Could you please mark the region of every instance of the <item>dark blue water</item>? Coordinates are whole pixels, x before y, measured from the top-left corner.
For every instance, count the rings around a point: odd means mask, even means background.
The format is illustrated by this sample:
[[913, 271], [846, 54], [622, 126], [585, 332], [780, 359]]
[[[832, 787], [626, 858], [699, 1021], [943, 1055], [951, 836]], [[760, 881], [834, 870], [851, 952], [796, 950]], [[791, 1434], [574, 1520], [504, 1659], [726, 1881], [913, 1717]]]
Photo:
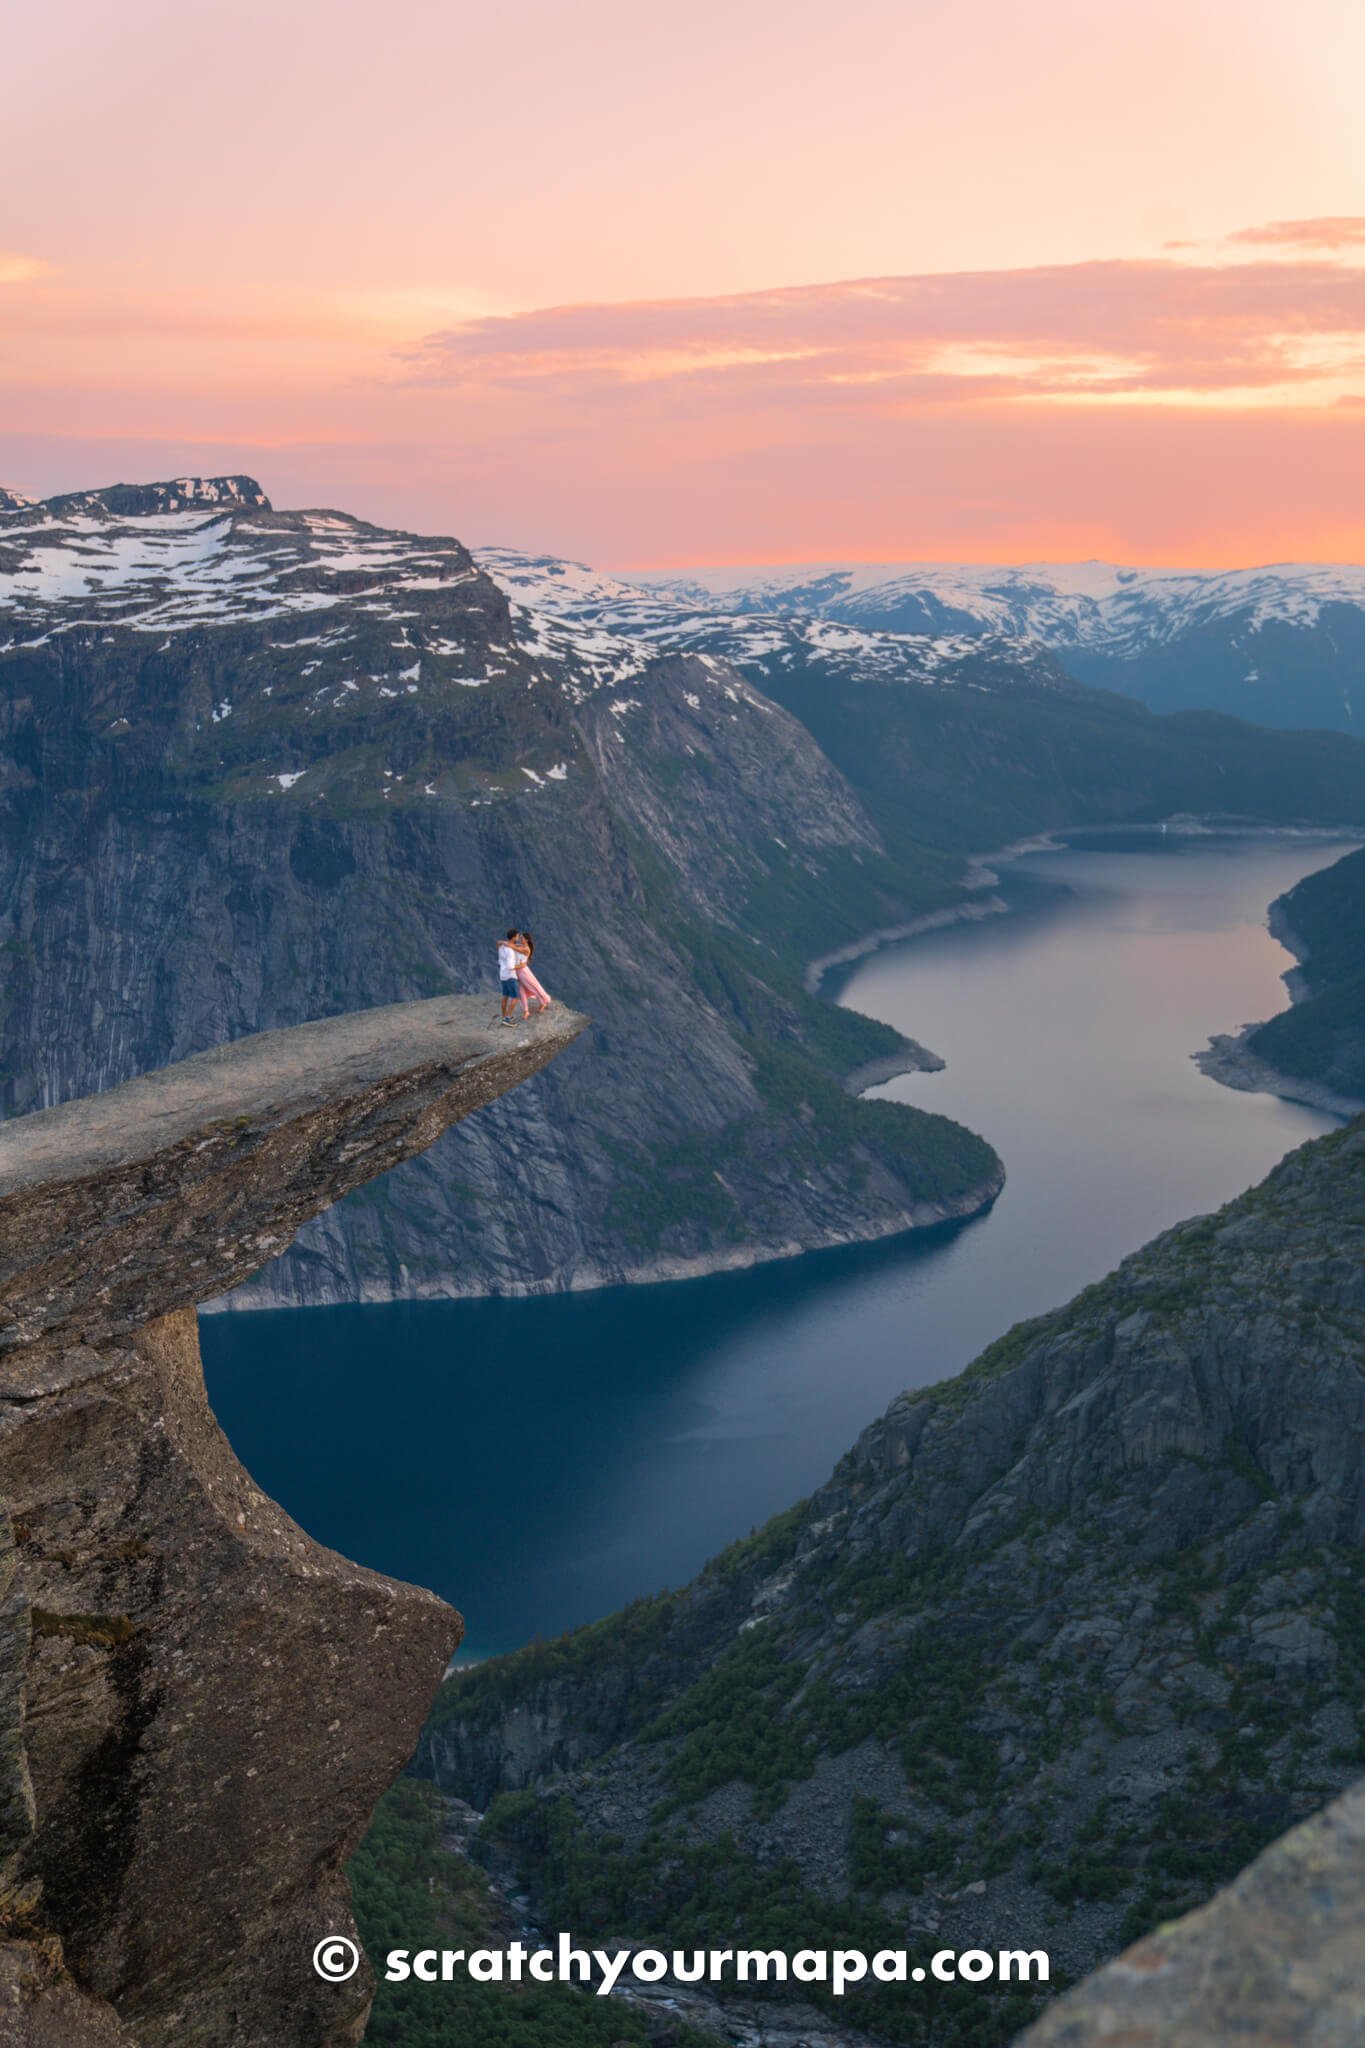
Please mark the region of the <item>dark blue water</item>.
[[1283, 1008], [1285, 955], [1264, 927], [1269, 900], [1346, 849], [1319, 841], [1172, 839], [1036, 853], [1002, 871], [1012, 914], [887, 947], [852, 974], [840, 999], [896, 1024], [949, 1059], [946, 1073], [905, 1077], [881, 1091], [950, 1113], [991, 1138], [1010, 1177], [992, 1213], [969, 1224], [698, 1281], [532, 1300], [382, 1306], [203, 1318], [209, 1398], [245, 1465], [315, 1537], [374, 1567], [434, 1587], [465, 1611], [473, 1655], [554, 1633], [691, 1575], [709, 1554], [810, 1490], [896, 1391], [952, 1374], [1014, 1321], [1057, 1304], [1167, 1224], [1226, 1200], [1331, 1120], [1302, 1106], [1231, 1092], [1200, 1075], [1188, 1056], [1211, 1035]]

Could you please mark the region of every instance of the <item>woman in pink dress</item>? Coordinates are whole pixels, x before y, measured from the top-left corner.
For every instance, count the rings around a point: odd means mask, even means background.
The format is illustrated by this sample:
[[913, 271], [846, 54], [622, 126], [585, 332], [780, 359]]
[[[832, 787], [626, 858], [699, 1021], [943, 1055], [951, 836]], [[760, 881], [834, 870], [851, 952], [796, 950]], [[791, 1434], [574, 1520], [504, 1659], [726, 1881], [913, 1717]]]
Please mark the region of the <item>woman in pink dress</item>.
[[519, 957], [517, 976], [525, 1001], [535, 998], [541, 1010], [548, 1009], [552, 1001], [533, 972], [529, 964], [534, 950], [534, 941], [532, 935], [525, 931], [520, 931], [514, 944]]

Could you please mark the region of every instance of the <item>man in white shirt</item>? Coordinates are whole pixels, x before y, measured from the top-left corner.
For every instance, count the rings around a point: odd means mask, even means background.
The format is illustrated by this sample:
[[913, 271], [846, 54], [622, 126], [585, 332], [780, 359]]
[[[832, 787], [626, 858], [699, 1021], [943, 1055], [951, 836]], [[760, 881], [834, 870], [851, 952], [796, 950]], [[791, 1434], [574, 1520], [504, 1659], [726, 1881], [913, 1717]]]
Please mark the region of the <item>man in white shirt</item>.
[[515, 944], [517, 934], [515, 928], [507, 932], [505, 939], [498, 944], [498, 968], [501, 987], [501, 1020], [504, 1025], [514, 1025], [516, 1004], [521, 1000], [523, 1021], [529, 1014], [529, 1001], [519, 982], [518, 971], [521, 956]]

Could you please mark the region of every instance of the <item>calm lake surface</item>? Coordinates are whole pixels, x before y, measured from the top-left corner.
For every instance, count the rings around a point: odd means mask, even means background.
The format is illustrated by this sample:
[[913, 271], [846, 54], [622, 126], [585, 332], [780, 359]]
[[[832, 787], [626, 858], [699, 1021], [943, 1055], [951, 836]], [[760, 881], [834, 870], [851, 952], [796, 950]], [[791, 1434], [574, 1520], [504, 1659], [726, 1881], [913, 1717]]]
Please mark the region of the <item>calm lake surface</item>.
[[257, 1480], [318, 1539], [373, 1567], [435, 1588], [466, 1613], [468, 1655], [491, 1652], [598, 1617], [637, 1595], [684, 1582], [711, 1553], [820, 1484], [842, 1452], [898, 1391], [952, 1375], [1013, 1322], [1057, 1305], [1165, 1226], [1223, 1202], [1333, 1120], [1309, 1108], [1231, 1091], [1202, 1076], [1189, 1057], [1212, 1035], [1283, 1009], [1286, 955], [1265, 929], [1270, 900], [1349, 848], [1323, 839], [1180, 837], [1079, 840], [1002, 866], [999, 891], [1012, 913], [890, 945], [851, 972], [839, 1000], [892, 1023], [947, 1058], [947, 1072], [900, 1078], [877, 1092], [951, 1114], [988, 1137], [1004, 1159], [1009, 1182], [990, 1214], [969, 1224], [691, 1282], [537, 1299], [378, 1306], [208, 1317], [201, 1324], [210, 1400], [239, 1455]]

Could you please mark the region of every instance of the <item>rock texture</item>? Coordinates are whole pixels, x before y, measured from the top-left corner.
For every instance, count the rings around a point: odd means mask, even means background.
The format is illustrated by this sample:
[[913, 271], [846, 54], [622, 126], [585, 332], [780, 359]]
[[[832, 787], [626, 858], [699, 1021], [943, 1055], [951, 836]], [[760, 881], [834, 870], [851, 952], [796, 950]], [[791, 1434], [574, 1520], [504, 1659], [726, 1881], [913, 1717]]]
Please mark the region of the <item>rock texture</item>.
[[[488, 1814], [480, 1837], [534, 1897], [548, 1924], [664, 1944], [696, 1921], [735, 1939], [785, 1912], [812, 1942], [822, 1926], [878, 1944], [1046, 1948], [1068, 1973], [1090, 1970], [1134, 1936], [1203, 1901], [1267, 1843], [1359, 1776], [1365, 1737], [1365, 1119], [1289, 1155], [1266, 1182], [1217, 1213], [1170, 1230], [1068, 1306], [1008, 1334], [956, 1381], [900, 1398], [864, 1435], [818, 1494], [720, 1558], [690, 1586], [562, 1640], [457, 1675], [442, 1689], [420, 1752], [426, 1771]], [[925, 2041], [1003, 2042], [1024, 2020], [984, 1990], [976, 2000], [980, 2032], [924, 2032]], [[859, 1993], [835, 2017], [876, 2034], [884, 2023]]]
[[482, 986], [495, 998], [493, 939], [515, 920], [538, 934], [537, 968], [556, 997], [592, 1010], [597, 1030], [534, 1094], [518, 1095], [318, 1222], [249, 1291], [257, 1304], [573, 1287], [730, 1265], [974, 1212], [993, 1196], [1001, 1170], [989, 1147], [940, 1119], [838, 1100], [842, 1072], [895, 1046], [895, 1033], [811, 1003], [801, 988], [797, 945], [889, 920], [927, 880], [888, 854], [856, 793], [797, 722], [722, 662], [663, 655], [602, 634], [557, 634], [518, 612], [457, 541], [382, 531], [338, 513], [275, 511], [248, 478], [102, 491], [0, 514], [0, 1105], [9, 1116], [48, 1107], [244, 1034], [378, 1003]]
[[0, 1581], [0, 2041], [37, 2048], [158, 2048], [170, 2042], [216, 2048], [342, 2048], [360, 2038], [371, 1994], [368, 1972], [331, 1987], [311, 1970], [315, 1941], [352, 1930], [344, 1868], [378, 1797], [413, 1747], [422, 1710], [460, 1636], [459, 1618], [432, 1595], [365, 1571], [310, 1541], [241, 1470], [206, 1405], [192, 1304], [254, 1270], [325, 1204], [429, 1144], [450, 1124], [537, 1072], [576, 1035], [585, 1020], [558, 1009], [527, 1026], [503, 1029], [486, 1001], [438, 998], [265, 1034], [0, 1128], [0, 1492], [6, 1511]]
[[1357, 1789], [1273, 1845], [1208, 1906], [1146, 1938], [1065, 1998], [1021, 2038], [1019, 2048], [1192, 2048], [1236, 2042], [1251, 2048], [1355, 2048], [1365, 2037], [1365, 1987], [1361, 1967], [1365, 1928], [1365, 1789]]
[[446, 1129], [539, 1070], [579, 1034], [584, 1019], [560, 1006], [505, 1028], [492, 1001], [473, 997], [442, 997], [418, 1004], [399, 1004], [249, 1037], [86, 1098], [0, 1126], [0, 1344], [24, 1343], [60, 1330], [71, 1339], [91, 1343], [145, 1323], [150, 1299], [162, 1313], [219, 1295], [277, 1254], [304, 1222], [347, 1192], [431, 1145]]
[[1037, 646], [797, 627], [622, 608], [620, 584], [583, 589], [562, 564], [474, 557], [454, 539], [390, 532], [335, 511], [280, 511], [248, 477], [125, 486], [0, 508], [0, 1108], [8, 1117], [51, 1106], [251, 1032], [403, 998], [493, 985], [492, 938], [515, 920], [538, 935], [537, 969], [555, 995], [594, 1014], [592, 1039], [545, 1078], [314, 1223], [247, 1290], [257, 1304], [559, 1289], [709, 1271], [975, 1212], [991, 1199], [1002, 1170], [986, 1142], [901, 1105], [847, 1101], [843, 1076], [899, 1052], [894, 1032], [812, 1000], [801, 979], [807, 960], [959, 901], [963, 855], [1056, 825], [1228, 809], [1272, 820], [1365, 821], [1365, 747], [1337, 735], [1265, 735], [1231, 721], [1166, 720], [1078, 685]]

